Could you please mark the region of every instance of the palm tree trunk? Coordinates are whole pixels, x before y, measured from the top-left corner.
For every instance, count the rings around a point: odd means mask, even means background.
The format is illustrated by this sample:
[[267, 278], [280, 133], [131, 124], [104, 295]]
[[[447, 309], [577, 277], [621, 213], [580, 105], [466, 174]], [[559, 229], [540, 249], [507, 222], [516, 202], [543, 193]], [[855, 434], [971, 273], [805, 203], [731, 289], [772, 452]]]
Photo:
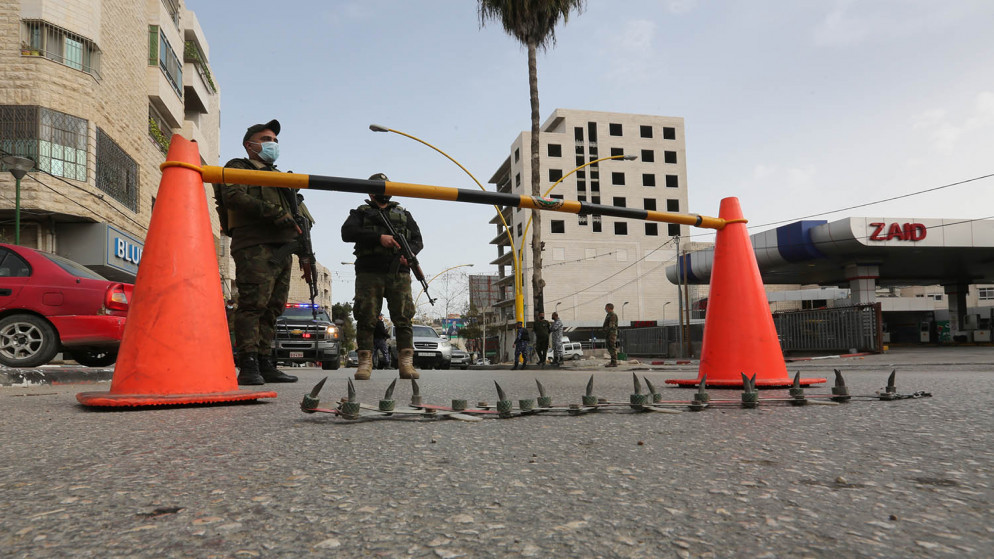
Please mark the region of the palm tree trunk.
[[[540, 129], [539, 97], [538, 92], [536, 44], [528, 44], [528, 64], [531, 111], [531, 170], [532, 196], [538, 197], [542, 195], [541, 188], [540, 165], [540, 143], [539, 139]], [[541, 238], [542, 232], [541, 211], [532, 210], [532, 238], [533, 274], [532, 278], [533, 296], [533, 313], [543, 312], [543, 290], [545, 283], [542, 277], [542, 243]]]

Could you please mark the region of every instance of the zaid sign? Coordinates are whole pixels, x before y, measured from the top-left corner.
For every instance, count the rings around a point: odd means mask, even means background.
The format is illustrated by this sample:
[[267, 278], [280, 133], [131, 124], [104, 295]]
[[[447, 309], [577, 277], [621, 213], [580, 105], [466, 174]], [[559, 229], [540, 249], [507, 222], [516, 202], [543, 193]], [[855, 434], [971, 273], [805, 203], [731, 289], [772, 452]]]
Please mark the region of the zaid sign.
[[898, 223], [875, 222], [867, 224], [873, 228], [868, 240], [872, 241], [888, 241], [892, 240], [905, 241], [920, 241], [925, 239], [927, 234], [927, 229], [925, 225], [921, 223]]

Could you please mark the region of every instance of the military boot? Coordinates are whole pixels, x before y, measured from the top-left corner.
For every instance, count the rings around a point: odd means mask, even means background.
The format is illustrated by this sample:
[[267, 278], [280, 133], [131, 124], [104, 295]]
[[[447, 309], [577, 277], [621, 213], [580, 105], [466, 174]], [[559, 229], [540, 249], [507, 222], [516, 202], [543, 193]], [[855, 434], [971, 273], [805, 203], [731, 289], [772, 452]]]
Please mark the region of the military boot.
[[239, 372], [237, 378], [237, 385], [263, 385], [265, 381], [260, 372], [257, 353], [245, 353], [239, 355]]
[[413, 364], [414, 350], [411, 348], [407, 348], [399, 350], [399, 377], [402, 379], [415, 379], [419, 378], [419, 373], [415, 369]]
[[358, 362], [358, 367], [354, 376], [355, 380], [366, 380], [370, 379], [372, 370], [372, 352], [369, 350], [357, 350]]
[[258, 363], [258, 368], [263, 379], [268, 383], [292, 383], [298, 381], [298, 377], [288, 374], [276, 368], [275, 363], [275, 358], [272, 356], [259, 356]]

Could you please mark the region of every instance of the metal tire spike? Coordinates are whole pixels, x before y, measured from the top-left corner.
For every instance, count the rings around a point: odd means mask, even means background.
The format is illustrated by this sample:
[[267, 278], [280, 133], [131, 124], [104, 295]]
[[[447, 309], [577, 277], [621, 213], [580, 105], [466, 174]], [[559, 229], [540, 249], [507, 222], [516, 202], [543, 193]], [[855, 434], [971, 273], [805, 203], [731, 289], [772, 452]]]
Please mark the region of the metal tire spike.
[[415, 379], [413, 378], [411, 379], [412, 391], [411, 402], [411, 406], [420, 406], [422, 403], [419, 386]]
[[636, 375], [633, 371], [634, 394], [641, 394], [641, 388], [642, 390], [641, 383]]
[[802, 405], [807, 403], [807, 399], [805, 398], [804, 391], [800, 384], [800, 371], [798, 370], [794, 376], [792, 385], [789, 390], [789, 394], [794, 400], [793, 405]]
[[887, 385], [885, 389], [884, 393], [879, 394], [880, 400], [891, 400], [896, 399], [897, 393], [895, 381], [896, 377], [896, 369], [894, 369], [889, 376], [887, 381]]
[[586, 390], [585, 394], [581, 399], [583, 406], [588, 407], [596, 407], [598, 403], [597, 397], [593, 395], [593, 375], [591, 375], [586, 386]]
[[505, 393], [498, 383], [495, 380], [495, 384], [498, 396], [498, 400], [500, 401], [507, 400]]
[[758, 406], [758, 393], [755, 388], [755, 384], [756, 374], [753, 375], [752, 379], [746, 376], [744, 372], [740, 372], [743, 382], [744, 391], [741, 396], [742, 406], [746, 408], [754, 408]]
[[650, 382], [648, 378], [643, 376], [643, 380], [645, 381], [652, 403], [659, 403], [662, 399], [662, 395], [656, 391], [654, 385]]
[[314, 386], [309, 394], [305, 395], [301, 403], [301, 410], [307, 413], [313, 413], [313, 410], [316, 409], [319, 403], [318, 395], [326, 381], [329, 380], [327, 376]]
[[392, 399], [393, 393], [396, 385], [397, 379], [394, 379], [388, 387], [384, 395], [383, 399], [388, 400]]
[[848, 388], [840, 370], [834, 368], [835, 378], [835, 386], [833, 386], [831, 390], [833, 395], [832, 400], [838, 402], [844, 402], [851, 399]]
[[347, 402], [356, 402], [356, 393], [354, 385], [352, 379], [348, 379], [347, 398]]
[[537, 400], [539, 407], [546, 408], [552, 407], [552, 398], [547, 396], [544, 386], [536, 378], [536, 382], [539, 392], [539, 397]]

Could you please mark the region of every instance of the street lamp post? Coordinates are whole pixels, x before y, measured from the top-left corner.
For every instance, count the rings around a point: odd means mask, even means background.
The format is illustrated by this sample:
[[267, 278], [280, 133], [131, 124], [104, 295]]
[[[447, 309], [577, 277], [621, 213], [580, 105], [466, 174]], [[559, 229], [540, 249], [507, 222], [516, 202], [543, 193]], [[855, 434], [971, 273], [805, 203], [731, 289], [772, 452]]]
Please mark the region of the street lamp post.
[[[514, 273], [515, 314], [516, 320], [524, 322], [523, 285], [520, 255], [516, 249], [512, 232], [499, 206], [494, 205], [497, 214], [504, 227], [511, 248], [512, 266]], [[417, 137], [400, 131], [376, 124], [370, 124], [369, 129], [375, 132], [391, 132], [414, 140], [432, 149], [447, 158], [462, 170], [478, 185], [480, 189], [486, 191], [486, 189], [474, 175], [461, 164], [452, 157], [437, 147]]]
[[627, 301], [625, 301], [622, 306], [622, 325], [624, 322], [624, 320], [625, 306], [630, 303]]
[[21, 180], [25, 175], [34, 165], [34, 161], [28, 158], [17, 156], [6, 156], [2, 158], [3, 163], [9, 167], [9, 172], [14, 176], [15, 180], [15, 235], [14, 245], [20, 245], [20, 188]]
[[666, 308], [667, 305], [671, 304], [671, 301], [668, 301], [664, 303], [662, 311], [663, 314], [662, 319], [663, 326], [665, 326], [665, 322]]

